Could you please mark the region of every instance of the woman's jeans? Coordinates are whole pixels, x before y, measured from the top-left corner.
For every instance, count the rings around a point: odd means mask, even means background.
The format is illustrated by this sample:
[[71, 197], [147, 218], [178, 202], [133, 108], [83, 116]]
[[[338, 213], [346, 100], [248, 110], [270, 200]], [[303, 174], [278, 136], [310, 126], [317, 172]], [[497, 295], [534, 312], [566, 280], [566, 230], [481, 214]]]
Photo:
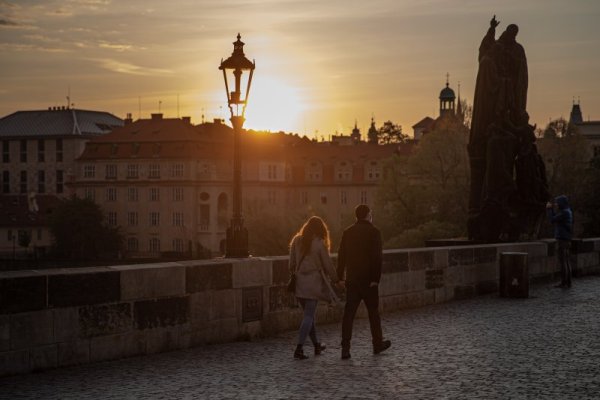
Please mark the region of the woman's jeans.
[[318, 300], [314, 299], [305, 299], [299, 298], [298, 300], [304, 311], [302, 323], [301, 323], [299, 332], [298, 345], [302, 345], [305, 343], [307, 336], [309, 336], [313, 344], [319, 343], [316, 332], [315, 325], [315, 317], [317, 306]]

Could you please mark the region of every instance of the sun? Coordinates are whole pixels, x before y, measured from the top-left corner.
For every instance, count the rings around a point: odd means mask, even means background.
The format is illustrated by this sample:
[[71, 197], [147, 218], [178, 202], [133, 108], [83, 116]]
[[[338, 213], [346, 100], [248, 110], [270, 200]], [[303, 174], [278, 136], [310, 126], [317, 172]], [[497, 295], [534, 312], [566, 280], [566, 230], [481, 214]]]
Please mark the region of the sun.
[[263, 130], [293, 132], [299, 133], [301, 130], [301, 119], [305, 106], [300, 90], [287, 84], [280, 79], [269, 77], [263, 77], [254, 75], [249, 97], [248, 104], [245, 115], [246, 119], [244, 126], [246, 129]]

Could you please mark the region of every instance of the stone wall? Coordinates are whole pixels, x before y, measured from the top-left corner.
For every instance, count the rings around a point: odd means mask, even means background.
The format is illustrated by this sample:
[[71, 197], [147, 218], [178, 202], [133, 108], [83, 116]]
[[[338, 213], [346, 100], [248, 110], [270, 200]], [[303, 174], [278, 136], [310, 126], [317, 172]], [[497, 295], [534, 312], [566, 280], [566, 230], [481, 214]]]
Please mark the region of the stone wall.
[[[87, 268], [0, 272], [0, 376], [166, 351], [213, 343], [241, 340], [297, 329], [301, 319], [301, 313], [293, 297], [285, 291], [288, 277], [287, 256], [239, 260], [226, 259]], [[529, 253], [529, 272], [532, 280], [552, 278], [558, 272], [554, 255], [555, 241], [527, 243], [396, 250], [385, 251], [380, 293], [382, 312], [387, 312], [449, 301], [498, 291], [498, 261], [501, 252], [520, 251]], [[578, 275], [600, 272], [600, 239], [575, 241], [573, 260]], [[318, 323], [340, 322], [343, 308], [323, 305], [318, 308]], [[364, 307], [358, 314], [365, 314]]]

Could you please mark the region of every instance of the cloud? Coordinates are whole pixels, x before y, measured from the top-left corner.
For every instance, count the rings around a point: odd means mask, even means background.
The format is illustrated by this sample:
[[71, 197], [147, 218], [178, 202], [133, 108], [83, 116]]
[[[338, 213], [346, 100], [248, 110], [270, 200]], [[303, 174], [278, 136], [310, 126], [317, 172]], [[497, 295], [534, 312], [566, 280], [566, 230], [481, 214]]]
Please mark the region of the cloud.
[[101, 42], [99, 45], [100, 48], [115, 50], [119, 52], [122, 52], [130, 50], [134, 50], [134, 46], [129, 44], [120, 44], [105, 42]]
[[0, 26], [17, 26], [19, 25], [15, 22], [7, 19], [1, 18], [0, 21]]
[[73, 12], [62, 8], [58, 8], [60, 9], [53, 10], [46, 13], [46, 15], [52, 16], [63, 17], [68, 17], [73, 16]]
[[46, 36], [38, 34], [33, 34], [29, 35], [25, 35], [22, 37], [30, 40], [47, 43], [54, 43], [59, 42], [59, 39]]
[[106, 69], [111, 71], [125, 74], [136, 75], [156, 75], [171, 74], [172, 70], [153, 68], [145, 67], [125, 62], [123, 62], [111, 59], [102, 59], [100, 60], [93, 60], [95, 61], [99, 61], [102, 67]]
[[61, 53], [65, 53], [70, 51], [70, 50], [63, 48], [47, 47], [39, 45], [34, 44], [12, 43], [0, 43], [0, 51], [5, 51], [10, 52], [8, 51], [19, 52], [25, 52], [29, 51], [33, 52], [40, 51], [38, 52]]

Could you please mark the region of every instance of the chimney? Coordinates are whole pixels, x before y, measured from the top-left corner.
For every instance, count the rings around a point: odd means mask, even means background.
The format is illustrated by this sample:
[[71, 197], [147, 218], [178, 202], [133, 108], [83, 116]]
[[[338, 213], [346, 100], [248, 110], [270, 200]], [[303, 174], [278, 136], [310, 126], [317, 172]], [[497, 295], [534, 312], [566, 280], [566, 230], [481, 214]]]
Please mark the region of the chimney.
[[214, 118], [213, 122], [216, 124], [220, 124], [222, 123], [222, 119], [218, 118]]
[[184, 116], [181, 118], [183, 122], [187, 124], [191, 124], [191, 117], [189, 116]]
[[158, 120], [162, 120], [163, 118], [163, 114], [161, 113], [152, 113], [151, 116], [151, 118], [153, 121]]
[[132, 114], [131, 113], [127, 113], [126, 117], [124, 121], [124, 125], [128, 125], [132, 123], [133, 122], [132, 118]]

